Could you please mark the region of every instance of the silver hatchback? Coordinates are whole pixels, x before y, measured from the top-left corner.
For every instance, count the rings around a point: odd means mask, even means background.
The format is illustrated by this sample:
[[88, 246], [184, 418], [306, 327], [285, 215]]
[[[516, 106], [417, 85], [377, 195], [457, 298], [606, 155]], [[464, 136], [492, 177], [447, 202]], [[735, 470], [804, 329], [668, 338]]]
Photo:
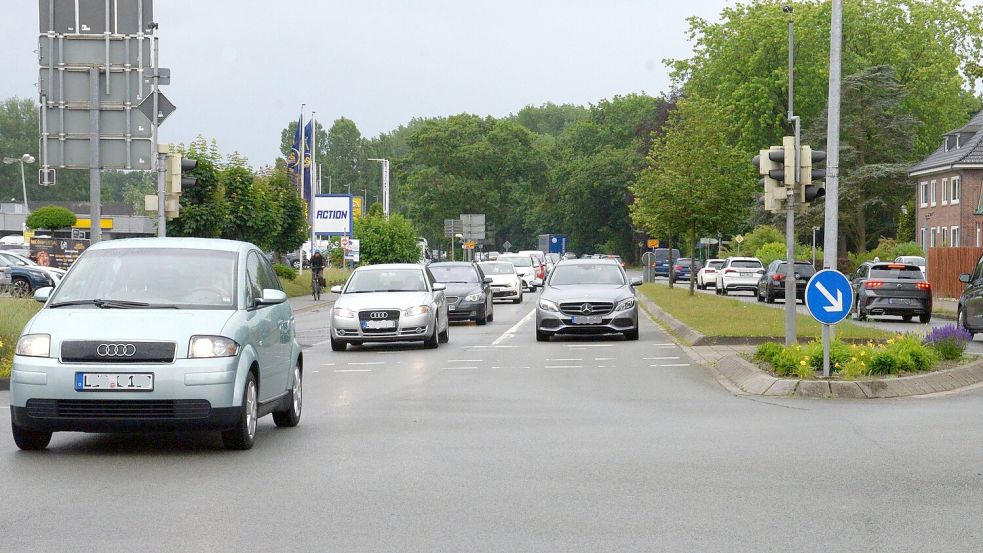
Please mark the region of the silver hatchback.
[[12, 432], [16, 443], [22, 449], [44, 449], [55, 431], [107, 432], [169, 430], [218, 430], [229, 449], [247, 449], [253, 446], [258, 418], [271, 413], [277, 426], [297, 426], [301, 416], [303, 356], [295, 335], [293, 314], [273, 268], [260, 250], [249, 243], [191, 238], [154, 238], [106, 241], [92, 246], [78, 259], [57, 289], [41, 288], [34, 296], [46, 306], [27, 324], [17, 344], [11, 379]]

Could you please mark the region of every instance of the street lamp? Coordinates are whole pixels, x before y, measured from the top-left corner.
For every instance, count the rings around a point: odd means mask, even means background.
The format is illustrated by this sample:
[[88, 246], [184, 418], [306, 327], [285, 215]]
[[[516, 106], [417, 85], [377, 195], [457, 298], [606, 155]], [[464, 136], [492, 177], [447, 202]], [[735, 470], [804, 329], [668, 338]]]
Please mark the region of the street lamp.
[[24, 163], [31, 164], [35, 162], [35, 158], [29, 154], [24, 154], [19, 158], [3, 157], [3, 163], [8, 165], [16, 162], [20, 162], [21, 173], [22, 177], [23, 199], [24, 203], [25, 213], [30, 213], [28, 203], [25, 172]]
[[368, 161], [374, 161], [381, 162], [382, 166], [382, 183], [383, 205], [384, 216], [388, 219], [390, 213], [389, 168], [389, 160], [381, 158], [369, 158]]

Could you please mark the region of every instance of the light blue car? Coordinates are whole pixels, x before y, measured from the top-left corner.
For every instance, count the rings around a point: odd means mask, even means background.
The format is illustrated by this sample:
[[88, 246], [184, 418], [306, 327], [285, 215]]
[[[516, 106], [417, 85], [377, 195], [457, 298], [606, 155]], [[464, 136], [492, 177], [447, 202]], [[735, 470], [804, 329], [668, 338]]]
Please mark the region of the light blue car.
[[255, 441], [257, 419], [271, 412], [277, 427], [297, 426], [301, 416], [303, 356], [296, 338], [293, 314], [276, 274], [262, 251], [250, 243], [192, 238], [151, 238], [106, 241], [90, 247], [77, 261], [56, 289], [42, 288], [34, 296], [46, 306], [27, 324], [17, 343], [11, 378], [11, 418], [14, 441], [23, 450], [46, 448], [54, 431], [106, 432], [172, 430], [220, 430], [225, 446], [232, 449], [249, 449]]

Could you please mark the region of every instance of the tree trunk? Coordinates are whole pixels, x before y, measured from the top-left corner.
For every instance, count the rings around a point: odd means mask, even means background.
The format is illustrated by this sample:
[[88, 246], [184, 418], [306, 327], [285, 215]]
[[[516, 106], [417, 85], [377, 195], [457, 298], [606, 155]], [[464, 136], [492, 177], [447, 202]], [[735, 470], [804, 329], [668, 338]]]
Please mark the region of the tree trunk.
[[673, 287], [674, 261], [672, 258], [672, 242], [671, 231], [667, 238], [668, 252], [667, 256], [668, 262], [668, 276], [669, 288], [672, 289]]
[[697, 246], [697, 231], [695, 225], [690, 229], [690, 241], [691, 247], [690, 258], [689, 295], [691, 296], [695, 295], [696, 273], [695, 267]]

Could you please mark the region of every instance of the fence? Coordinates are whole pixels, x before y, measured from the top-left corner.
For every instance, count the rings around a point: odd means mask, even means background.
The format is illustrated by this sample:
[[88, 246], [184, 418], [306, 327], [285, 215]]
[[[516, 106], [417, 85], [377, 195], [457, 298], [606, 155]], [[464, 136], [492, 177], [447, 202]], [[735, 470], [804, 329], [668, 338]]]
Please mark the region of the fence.
[[938, 248], [929, 248], [927, 262], [928, 279], [931, 284], [934, 298], [958, 298], [962, 293], [964, 286], [959, 280], [959, 275], [965, 273], [972, 273], [976, 264], [983, 252], [983, 248], [977, 247], [942, 247]]

